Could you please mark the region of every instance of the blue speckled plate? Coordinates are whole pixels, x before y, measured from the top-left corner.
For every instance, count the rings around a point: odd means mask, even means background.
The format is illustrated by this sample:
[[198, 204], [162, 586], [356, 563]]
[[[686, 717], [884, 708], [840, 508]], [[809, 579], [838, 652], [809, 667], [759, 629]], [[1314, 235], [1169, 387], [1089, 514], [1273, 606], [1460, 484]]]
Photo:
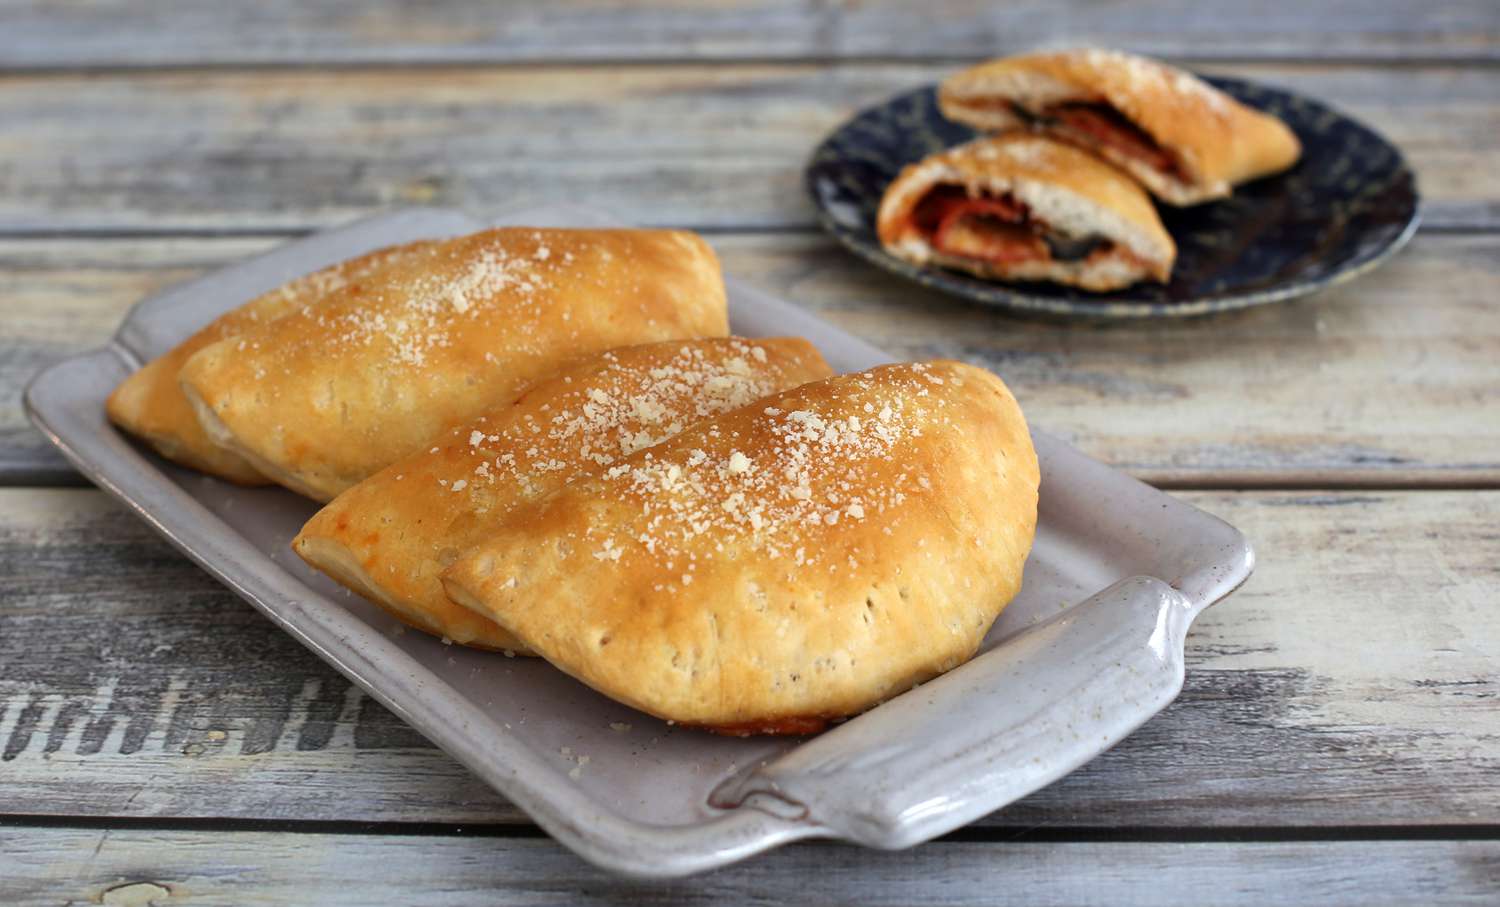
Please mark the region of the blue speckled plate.
[[875, 234], [876, 215], [883, 192], [903, 166], [976, 137], [975, 131], [941, 116], [934, 87], [921, 88], [859, 113], [828, 137], [815, 151], [806, 171], [806, 183], [825, 228], [859, 256], [924, 285], [991, 306], [1022, 312], [1105, 318], [1169, 317], [1203, 314], [1292, 299], [1356, 277], [1394, 254], [1411, 237], [1418, 223], [1418, 198], [1414, 176], [1400, 152], [1376, 132], [1320, 103], [1279, 90], [1234, 79], [1204, 77], [1245, 104], [1276, 114], [1296, 132], [1304, 147], [1302, 160], [1289, 172], [1239, 186], [1231, 198], [1189, 208], [1157, 207], [1180, 252], [1170, 284], [1143, 284], [1106, 294], [1044, 283], [994, 283], [942, 268], [920, 268], [887, 254]]

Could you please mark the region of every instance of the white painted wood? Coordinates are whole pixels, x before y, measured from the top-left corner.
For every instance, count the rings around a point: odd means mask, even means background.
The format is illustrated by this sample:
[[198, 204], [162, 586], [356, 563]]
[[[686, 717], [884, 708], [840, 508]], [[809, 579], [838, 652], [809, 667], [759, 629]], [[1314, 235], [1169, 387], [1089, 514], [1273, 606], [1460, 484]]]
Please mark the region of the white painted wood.
[[669, 883], [637, 882], [606, 876], [547, 839], [302, 833], [19, 828], [0, 831], [0, 851], [9, 871], [0, 875], [0, 899], [17, 907], [63, 903], [237, 905], [357, 905], [401, 903], [454, 907], [461, 905], [617, 904], [676, 905], [857, 903], [866, 907], [933, 905], [1247, 905], [1491, 905], [1500, 886], [1500, 841], [1301, 841], [1230, 843], [965, 841], [932, 843], [909, 851], [881, 852], [828, 844], [798, 844], [719, 872]]
[[1343, 0], [1310, 4], [1284, 0], [1252, 5], [1227, 1], [1156, 0], [1128, 5], [1065, 3], [1049, 0], [989, 3], [974, 0], [917, 5], [897, 0], [808, 4], [791, 0], [747, 0], [686, 5], [662, 2], [621, 4], [591, 0], [539, 3], [368, 4], [350, 0], [240, 0], [207, 5], [186, 0], [157, 0], [145, 6], [121, 0], [76, 5], [33, 0], [7, 0], [0, 8], [8, 27], [0, 32], [0, 64], [16, 67], [351, 63], [356, 62], [509, 62], [558, 60], [907, 57], [965, 58], [1011, 52], [1066, 38], [1124, 46], [1150, 53], [1222, 57], [1493, 58], [1500, 27], [1484, 0], [1450, 0], [1437, 7], [1390, 0]]
[[[1491, 706], [1500, 691], [1500, 614], [1491, 606], [1500, 581], [1500, 492], [1261, 493], [1184, 494], [1244, 530], [1257, 546], [1261, 567], [1242, 590], [1204, 615], [1189, 635], [1187, 684], [1180, 700], [1115, 749], [1057, 784], [985, 820], [1005, 827], [1311, 827], [1500, 824], [1500, 713]], [[0, 814], [497, 823], [524, 822], [522, 815], [154, 537], [137, 520], [92, 490], [0, 490], [0, 660]]]
[[[954, 71], [948, 64], [801, 64], [375, 69], [324, 71], [153, 71], [100, 78], [93, 75], [16, 76], [0, 81], [0, 131], [5, 167], [0, 169], [0, 232], [54, 232], [70, 230], [299, 230], [328, 225], [389, 206], [426, 201], [480, 212], [568, 201], [612, 210], [626, 221], [721, 228], [810, 227], [814, 218], [802, 187], [801, 169], [816, 143], [854, 111]], [[1492, 69], [1428, 66], [1262, 64], [1211, 67], [1311, 94], [1366, 120], [1407, 151], [1421, 179], [1428, 226], [1491, 228], [1500, 217], [1500, 109], [1493, 103], [1497, 82]]]
[[[902, 358], [957, 357], [991, 367], [1011, 383], [1034, 423], [1068, 438], [1090, 454], [1155, 482], [1171, 485], [1475, 484], [1500, 482], [1500, 393], [1500, 308], [1493, 304], [1500, 277], [1500, 237], [1428, 235], [1374, 274], [1303, 302], [1185, 323], [1122, 325], [1105, 329], [1012, 320], [900, 281], [848, 255], [818, 233], [790, 235], [729, 234], [712, 236], [728, 273], [797, 303]], [[63, 481], [73, 474], [25, 421], [18, 404], [24, 383], [46, 363], [102, 343], [136, 299], [208, 269], [265, 250], [275, 239], [0, 240], [0, 294], [7, 308], [7, 325], [0, 333], [0, 476]]]

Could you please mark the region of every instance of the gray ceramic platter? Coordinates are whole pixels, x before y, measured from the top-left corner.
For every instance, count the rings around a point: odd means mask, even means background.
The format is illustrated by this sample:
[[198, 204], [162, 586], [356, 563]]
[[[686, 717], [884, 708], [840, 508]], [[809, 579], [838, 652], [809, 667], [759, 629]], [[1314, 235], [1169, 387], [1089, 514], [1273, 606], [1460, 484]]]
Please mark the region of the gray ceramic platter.
[[[412, 631], [303, 566], [287, 544], [316, 506], [281, 489], [240, 489], [163, 463], [115, 431], [103, 418], [103, 400], [123, 377], [220, 313], [293, 277], [385, 244], [476, 230], [483, 224], [457, 212], [421, 208], [385, 215], [300, 240], [148, 299], [133, 308], [108, 347], [54, 365], [36, 377], [25, 396], [31, 419], [83, 474], [122, 501], [201, 566], [529, 813], [547, 832], [591, 862], [629, 875], [672, 877], [726, 864], [795, 839], [827, 836], [885, 849], [907, 847], [954, 829], [1044, 786], [1101, 753], [1166, 706], [1182, 688], [1184, 635], [1196, 614], [1240, 585], [1253, 567], [1253, 554], [1244, 537], [1229, 525], [1036, 433], [1043, 474], [1039, 529], [1021, 593], [996, 623], [976, 660], [817, 737], [735, 739], [673, 727], [604, 698], [540, 661], [462, 649]], [[730, 281], [732, 327], [741, 335], [805, 335], [841, 370], [858, 370], [890, 359], [878, 350], [788, 304]], [[595, 211], [551, 207], [510, 213], [494, 223], [548, 226], [611, 224]]]

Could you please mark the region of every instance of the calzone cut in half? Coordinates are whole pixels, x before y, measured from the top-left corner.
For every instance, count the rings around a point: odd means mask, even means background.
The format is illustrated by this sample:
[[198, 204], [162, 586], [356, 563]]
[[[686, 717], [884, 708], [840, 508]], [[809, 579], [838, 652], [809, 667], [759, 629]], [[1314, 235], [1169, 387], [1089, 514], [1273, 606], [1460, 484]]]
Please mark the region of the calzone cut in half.
[[1038, 464], [1022, 413], [1004, 384], [988, 372], [952, 361], [886, 366], [804, 385], [702, 422], [516, 513], [443, 574], [449, 597], [490, 615], [554, 665], [619, 701], [665, 719], [737, 734], [811, 732], [828, 720], [861, 711], [970, 659], [997, 615], [1018, 591], [1036, 525]]
[[621, 348], [579, 362], [529, 387], [523, 394], [434, 440], [430, 448], [397, 462], [340, 495], [307, 523], [292, 545], [306, 562], [380, 605], [412, 626], [463, 644], [528, 653], [527, 647], [485, 615], [450, 602], [440, 583], [441, 571], [504, 525], [519, 508], [565, 486], [609, 468], [635, 452], [664, 441], [695, 422], [832, 373], [820, 354], [805, 340], [722, 338], [666, 342]]
[[1230, 195], [1233, 185], [1285, 170], [1297, 162], [1302, 148], [1294, 133], [1276, 117], [1244, 105], [1190, 73], [1157, 61], [1107, 49], [1083, 49], [1009, 57], [984, 63], [947, 78], [939, 88], [939, 105], [946, 117], [990, 133], [1027, 126], [1087, 148], [1130, 173], [1160, 199], [1175, 205], [1190, 205]]
[[699, 236], [679, 231], [504, 228], [435, 243], [378, 271], [358, 295], [336, 290], [316, 304], [200, 350], [183, 367], [178, 377], [209, 437], [279, 483], [315, 499], [325, 501], [416, 450], [444, 428], [479, 415], [541, 375], [573, 359], [618, 346], [660, 340], [722, 335], [727, 332], [725, 292], [716, 256]]
[[256, 328], [314, 303], [337, 290], [352, 298], [363, 294], [367, 279], [387, 264], [421, 250], [427, 243], [415, 243], [379, 250], [300, 277], [271, 292], [262, 295], [218, 317], [177, 346], [130, 375], [115, 389], [106, 402], [106, 413], [113, 423], [150, 444], [161, 456], [188, 467], [244, 485], [268, 484], [269, 480], [243, 457], [214, 443], [203, 430], [178, 383], [178, 372], [192, 355], [211, 344]]
[[934, 264], [967, 271], [984, 278], [1051, 281], [1100, 292], [1146, 280], [1167, 281], [1177, 253], [1147, 194], [1121, 171], [1074, 147], [1043, 136], [1019, 132], [974, 140], [906, 167], [885, 192], [876, 224], [881, 242], [894, 255], [920, 265]]

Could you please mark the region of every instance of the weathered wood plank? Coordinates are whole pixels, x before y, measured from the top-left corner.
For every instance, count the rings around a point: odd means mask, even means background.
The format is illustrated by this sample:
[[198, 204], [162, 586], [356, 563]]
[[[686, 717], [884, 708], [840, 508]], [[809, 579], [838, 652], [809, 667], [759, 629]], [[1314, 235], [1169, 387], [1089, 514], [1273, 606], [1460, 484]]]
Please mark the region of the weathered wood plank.
[[[1036, 424], [1071, 439], [1088, 452], [1154, 482], [1173, 485], [1500, 484], [1500, 372], [1500, 309], [1493, 304], [1500, 277], [1500, 236], [1425, 235], [1384, 269], [1314, 300], [1185, 324], [1141, 324], [1102, 329], [1014, 321], [896, 280], [846, 254], [819, 234], [723, 235], [713, 237], [729, 273], [789, 298], [902, 357], [957, 356], [992, 367], [1013, 385]], [[0, 293], [8, 313], [0, 339], [0, 479], [66, 481], [73, 473], [24, 420], [17, 403], [22, 385], [44, 364], [103, 342], [132, 302], [164, 285], [266, 248], [273, 239], [0, 241]]]
[[1343, 841], [1225, 843], [1051, 842], [941, 842], [902, 852], [878, 852], [831, 844], [798, 844], [701, 877], [670, 882], [633, 881], [608, 876], [547, 840], [425, 836], [128, 830], [45, 829], [0, 830], [0, 845], [11, 870], [0, 877], [0, 898], [18, 907], [64, 903], [238, 905], [370, 904], [390, 901], [438, 905], [493, 904], [740, 904], [983, 905], [1269, 905], [1292, 904], [1430, 905], [1491, 904], [1500, 879], [1500, 841]]
[[[0, 81], [0, 231], [34, 233], [73, 230], [298, 230], [336, 222], [392, 204], [426, 202], [460, 205], [479, 211], [563, 200], [611, 208], [630, 221], [725, 228], [810, 226], [814, 219], [801, 185], [801, 168], [816, 142], [854, 110], [946, 74], [951, 65], [757, 65], [302, 71], [154, 72], [103, 78], [87, 75], [19, 76]], [[1421, 180], [1429, 226], [1488, 228], [1500, 222], [1500, 71], [1492, 67], [1244, 65], [1213, 68], [1306, 91], [1364, 118], [1408, 151]]]
[[1063, 39], [1120, 45], [1151, 53], [1246, 58], [1328, 57], [1381, 59], [1494, 58], [1500, 39], [1500, 20], [1485, 0], [1451, 0], [1440, 5], [1358, 0], [1309, 4], [1283, 0], [1262, 4], [1160, 0], [1126, 5], [1036, 0], [999, 4], [975, 1], [919, 5], [896, 1], [807, 3], [796, 0], [735, 0], [710, 4], [583, 2], [520, 3], [368, 4], [347, 0], [309, 4], [290, 1], [199, 4], [184, 0], [158, 0], [147, 6], [116, 0], [79, 5], [30, 0], [8, 0], [0, 6], [0, 66], [16, 67], [455, 62], [775, 58], [965, 58], [1012, 52]]
[[1311, 299], [1198, 321], [1120, 325], [1103, 328], [1016, 321], [908, 284], [832, 249], [822, 255], [816, 240], [721, 241], [726, 268], [801, 304], [903, 358], [954, 357], [986, 365], [1010, 382], [1034, 424], [1067, 438], [1092, 455], [1157, 484], [1229, 487], [1340, 484], [1495, 484], [1500, 474], [1500, 310], [1493, 304], [1500, 281], [1500, 245], [1493, 237], [1426, 236], [1377, 272]]
[[[1500, 690], [1500, 614], [1492, 605], [1500, 577], [1500, 492], [1405, 492], [1397, 493], [1193, 493], [1184, 496], [1240, 526], [1257, 545], [1261, 566], [1246, 587], [1202, 617], [1189, 636], [1187, 683], [1179, 701], [1116, 748], [1063, 781], [985, 820], [1006, 827], [1311, 827], [1500, 824], [1500, 711], [1493, 707]], [[151, 535], [145, 526], [94, 490], [0, 490], [0, 715], [0, 812], [68, 816], [284, 818], [486, 824], [525, 821], [516, 810]]]
[[0, 242], [0, 420], [0, 484], [82, 482], [81, 478], [28, 422], [20, 404], [24, 388], [40, 369], [67, 356], [105, 344], [133, 303], [172, 284], [181, 282], [212, 268], [262, 252], [281, 239], [223, 240], [155, 240], [138, 243], [101, 240]]

